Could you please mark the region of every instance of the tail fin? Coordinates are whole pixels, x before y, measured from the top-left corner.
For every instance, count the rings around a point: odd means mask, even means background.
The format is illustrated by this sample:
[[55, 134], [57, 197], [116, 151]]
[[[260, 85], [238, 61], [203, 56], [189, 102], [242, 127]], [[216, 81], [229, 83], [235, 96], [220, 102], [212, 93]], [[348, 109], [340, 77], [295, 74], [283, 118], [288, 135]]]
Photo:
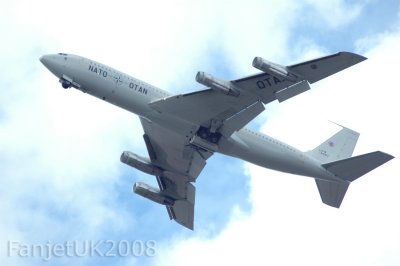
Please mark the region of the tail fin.
[[322, 163], [326, 163], [335, 161], [351, 157], [357, 142], [359, 135], [360, 134], [348, 128], [344, 127], [341, 130], [317, 147], [312, 150], [307, 152], [307, 154], [314, 158]]
[[360, 134], [348, 128], [343, 127], [341, 130], [313, 150], [307, 152], [308, 155], [321, 162], [323, 167], [328, 171], [332, 173], [337, 177], [341, 179], [341, 181], [332, 181], [315, 179], [323, 203], [333, 207], [339, 208], [344, 197], [351, 182], [362, 176], [385, 163], [394, 158], [394, 157], [388, 154], [378, 151], [358, 156], [351, 157]]

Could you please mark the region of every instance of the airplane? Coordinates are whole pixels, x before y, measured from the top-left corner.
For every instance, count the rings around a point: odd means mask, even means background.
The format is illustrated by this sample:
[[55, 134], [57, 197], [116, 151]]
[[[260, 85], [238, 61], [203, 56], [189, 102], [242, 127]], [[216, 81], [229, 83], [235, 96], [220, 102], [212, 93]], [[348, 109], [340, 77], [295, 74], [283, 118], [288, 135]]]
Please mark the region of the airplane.
[[57, 77], [63, 88], [74, 88], [122, 108], [138, 115], [144, 130], [143, 137], [149, 156], [141, 156], [129, 151], [124, 151], [120, 158], [121, 162], [156, 177], [158, 189], [141, 182], [136, 182], [132, 188], [135, 193], [160, 204], [165, 205], [170, 219], [191, 230], [194, 228], [195, 182], [211, 156], [217, 152], [244, 160], [259, 166], [287, 173], [314, 178], [323, 203], [333, 207], [339, 208], [351, 182], [394, 158], [394, 156], [378, 151], [351, 157], [360, 133], [345, 127], [314, 149], [304, 152], [269, 136], [244, 127], [264, 110], [266, 105], [274, 101], [283, 102], [310, 89], [311, 84], [367, 59], [360, 55], [349, 52], [340, 52], [293, 65], [285, 66], [270, 62], [260, 57], [255, 57], [252, 64], [260, 73], [233, 80], [223, 80], [204, 72], [199, 71], [195, 77], [196, 81], [206, 87], [198, 91], [174, 95], [101, 63], [80, 56], [63, 53], [44, 55], [40, 58], [41, 63]]

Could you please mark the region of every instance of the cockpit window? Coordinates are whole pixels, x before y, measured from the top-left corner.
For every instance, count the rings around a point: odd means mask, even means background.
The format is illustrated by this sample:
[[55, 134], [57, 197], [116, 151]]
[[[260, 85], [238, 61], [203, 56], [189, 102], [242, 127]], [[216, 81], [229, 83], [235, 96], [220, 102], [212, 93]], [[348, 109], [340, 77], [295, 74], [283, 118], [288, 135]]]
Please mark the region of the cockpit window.
[[63, 53], [58, 53], [58, 54], [63, 56], [67, 56], [69, 54]]

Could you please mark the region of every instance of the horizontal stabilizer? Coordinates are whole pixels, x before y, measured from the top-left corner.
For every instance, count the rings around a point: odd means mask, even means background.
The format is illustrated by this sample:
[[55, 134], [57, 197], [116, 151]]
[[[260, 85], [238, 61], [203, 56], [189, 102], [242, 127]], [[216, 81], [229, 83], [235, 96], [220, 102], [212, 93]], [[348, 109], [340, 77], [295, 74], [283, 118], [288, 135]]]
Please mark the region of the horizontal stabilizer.
[[343, 181], [345, 182], [336, 182], [323, 180], [315, 179], [321, 198], [323, 203], [336, 208], [339, 208], [345, 195], [350, 183], [350, 182]]
[[351, 182], [362, 176], [385, 163], [394, 158], [393, 156], [379, 151], [361, 155], [342, 160], [336, 161], [321, 165], [326, 169], [342, 179]]

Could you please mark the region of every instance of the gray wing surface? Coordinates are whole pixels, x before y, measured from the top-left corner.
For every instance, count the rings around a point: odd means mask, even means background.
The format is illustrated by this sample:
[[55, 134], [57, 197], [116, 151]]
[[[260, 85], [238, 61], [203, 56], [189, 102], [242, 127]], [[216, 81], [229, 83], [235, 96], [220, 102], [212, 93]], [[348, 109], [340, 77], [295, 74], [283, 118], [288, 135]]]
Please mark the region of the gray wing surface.
[[158, 176], [157, 180], [159, 187], [162, 192], [167, 194], [178, 195], [178, 197], [172, 206], [166, 206], [169, 217], [177, 222], [182, 225], [192, 230], [193, 230], [194, 226], [194, 216], [195, 194], [195, 186], [191, 183], [184, 180], [173, 180], [164, 176]]
[[309, 89], [308, 83], [311, 84], [356, 64], [368, 59], [360, 55], [348, 52], [340, 52], [335, 54], [296, 64], [292, 65], [286, 67], [286, 70], [292, 74], [290, 79], [282, 78], [278, 76], [274, 76], [267, 73], [262, 73], [245, 77], [232, 81], [234, 83], [250, 92], [259, 95], [259, 96], [265, 104], [275, 100], [281, 102], [297, 95]]
[[176, 200], [173, 206], [167, 206], [167, 210], [170, 218], [175, 220], [180, 224], [190, 229], [193, 229], [195, 194], [195, 186], [190, 182], [194, 182], [204, 167], [208, 158], [212, 155], [212, 153], [188, 144], [184, 135], [178, 131], [174, 131], [140, 117], [140, 119], [145, 132], [144, 138], [149, 154], [150, 159], [153, 164], [158, 166], [165, 170], [162, 176], [158, 176], [157, 180], [160, 190], [166, 195]]
[[[217, 128], [223, 129], [221, 128], [229, 119], [230, 123], [230, 127], [235, 130], [239, 130], [256, 116], [264, 110], [264, 106], [261, 104], [258, 96], [251, 94], [243, 94], [238, 97], [233, 97], [222, 94], [211, 89], [207, 89], [201, 91], [173, 96], [150, 103], [150, 106], [161, 113], [166, 113], [178, 117], [191, 124], [208, 128], [215, 124]], [[251, 110], [251, 116], [240, 121], [236, 121], [235, 115], [248, 109]]]
[[311, 84], [327, 77], [338, 72], [347, 68], [363, 61], [367, 59], [366, 57], [353, 53], [347, 52], [341, 52], [316, 59], [312, 60], [289, 66], [287, 67], [300, 75], [306, 78], [309, 83]]
[[233, 97], [219, 92], [212, 89], [207, 89], [190, 93], [177, 95], [157, 100], [149, 105], [160, 113], [167, 113], [194, 125], [208, 128], [213, 127], [227, 138], [235, 131], [239, 130], [259, 114], [265, 109], [262, 103], [266, 104], [276, 100], [282, 102], [310, 89], [309, 84], [317, 81], [362, 61], [367, 59], [359, 55], [347, 52], [339, 52], [339, 53], [297, 64], [285, 67], [291, 74], [290, 78], [282, 78], [281, 76], [262, 73], [230, 81], [230, 83], [240, 89], [241, 94], [237, 97]]

